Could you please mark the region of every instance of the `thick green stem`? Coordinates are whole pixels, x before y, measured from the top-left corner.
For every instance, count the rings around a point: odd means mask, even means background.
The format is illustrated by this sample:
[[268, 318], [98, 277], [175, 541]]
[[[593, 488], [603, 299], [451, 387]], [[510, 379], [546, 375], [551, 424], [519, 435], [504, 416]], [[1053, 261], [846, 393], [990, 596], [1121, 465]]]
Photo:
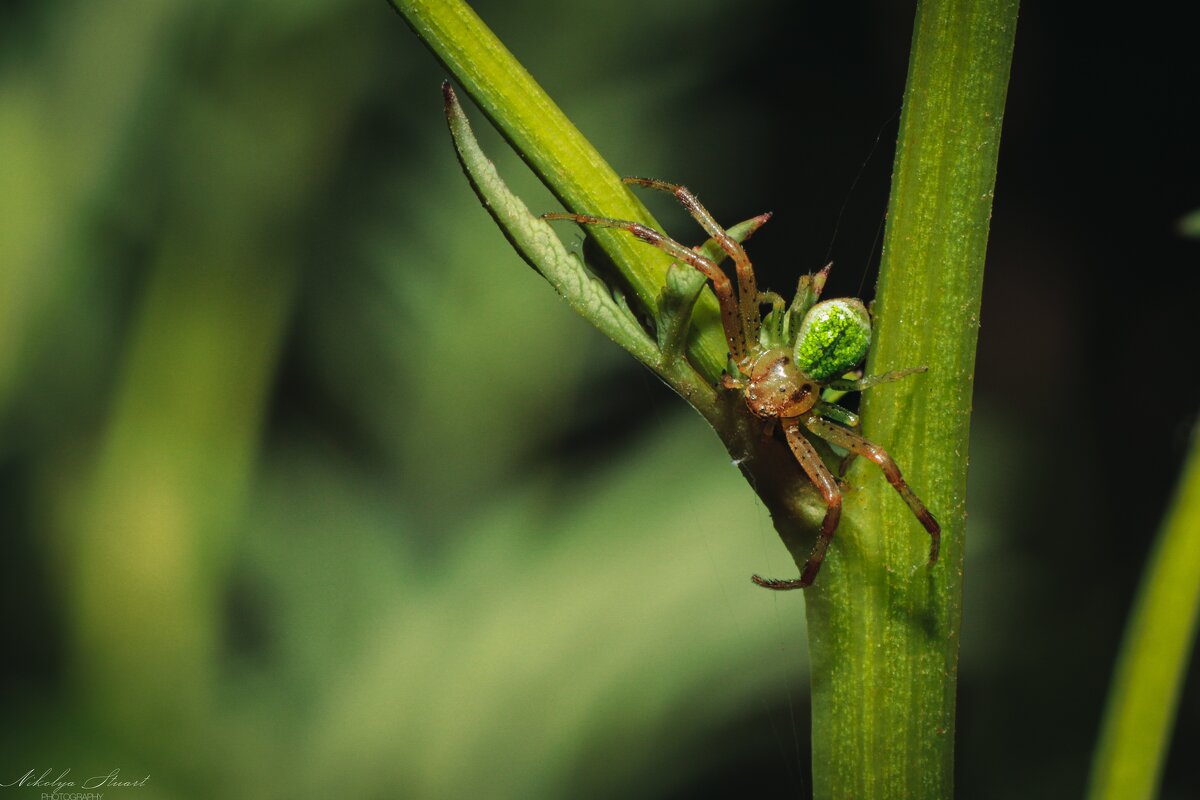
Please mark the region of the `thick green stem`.
[[807, 594], [813, 689], [814, 795], [818, 798], [931, 798], [952, 796], [955, 687], [961, 607], [968, 430], [982, 278], [1002, 119], [1010, 69], [1018, 3], [1014, 0], [926, 0], [918, 4], [875, 309], [877, 328], [868, 374], [927, 364], [928, 372], [865, 392], [862, 411], [866, 435], [889, 450], [908, 480], [944, 526], [941, 562], [927, 567], [928, 536], [872, 464], [859, 462], [849, 474], [845, 516], [822, 574]]
[[1200, 614], [1200, 428], [1194, 433], [1192, 446], [1174, 502], [1145, 571], [1118, 662], [1091, 775], [1089, 800], [1123, 800], [1155, 797], [1183, 681]]
[[[523, 67], [463, 0], [390, 0], [410, 26], [569, 210], [640, 222], [662, 229], [609, 165]], [[597, 229], [589, 230], [616, 265], [645, 310], [656, 311], [659, 294], [672, 259], [619, 231]], [[721, 333], [715, 298], [706, 290], [693, 314], [694, 334], [688, 350], [692, 363], [712, 382], [717, 382], [726, 362], [727, 346]]]

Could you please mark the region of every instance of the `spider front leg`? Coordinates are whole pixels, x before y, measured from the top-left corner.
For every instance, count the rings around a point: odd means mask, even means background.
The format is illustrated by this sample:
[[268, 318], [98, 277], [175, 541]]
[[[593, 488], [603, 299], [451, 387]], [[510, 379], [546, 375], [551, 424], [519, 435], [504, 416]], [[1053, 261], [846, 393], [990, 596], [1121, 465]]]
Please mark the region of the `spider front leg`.
[[739, 324], [739, 310], [729, 278], [713, 261], [657, 231], [640, 223], [590, 215], [559, 212], [553, 212], [540, 215], [547, 220], [570, 220], [578, 223], [625, 230], [640, 240], [656, 247], [699, 270], [710, 281], [720, 307], [724, 332], [734, 361], [740, 363], [746, 355], [746, 341], [742, 328]]
[[897, 370], [885, 374], [852, 380], [846, 379], [833, 380], [826, 383], [825, 387], [836, 391], [849, 392], [860, 392], [877, 385], [899, 380], [914, 374], [925, 373], [928, 369], [927, 365], [912, 368]]
[[929, 564], [937, 563], [940, 549], [940, 526], [922, 502], [905, 482], [898, 467], [885, 450], [854, 432], [828, 421], [813, 413], [804, 418], [803, 424], [816, 435], [855, 454], [868, 458], [880, 467], [887, 479], [900, 495], [931, 537]]
[[704, 229], [734, 260], [738, 284], [738, 302], [745, 340], [752, 346], [758, 339], [761, 320], [758, 305], [758, 295], [755, 276], [751, 262], [744, 248], [723, 229], [688, 188], [656, 179], [636, 177], [625, 177], [622, 182], [653, 188], [673, 194]]
[[802, 589], [812, 584], [822, 564], [829, 545], [840, 520], [842, 497], [837, 481], [825, 466], [820, 456], [801, 431], [799, 421], [794, 418], [786, 418], [781, 420], [788, 443], [806, 475], [822, 495], [827, 507], [819, 535], [800, 578], [796, 579], [766, 579], [754, 574], [751, 579], [754, 583], [762, 587], [775, 590]]
[[[853, 373], [854, 377], [845, 377], [825, 383], [824, 388], [840, 394], [846, 392], [861, 392], [877, 385], [899, 380], [914, 374], [925, 373], [928, 369], [927, 365], [913, 368], [897, 370], [880, 375], [863, 378], [860, 372]], [[831, 402], [826, 402], [819, 405], [817, 411], [822, 417], [833, 420], [851, 428], [858, 426], [858, 416]], [[844, 476], [857, 454], [851, 451], [839, 464], [838, 477]]]

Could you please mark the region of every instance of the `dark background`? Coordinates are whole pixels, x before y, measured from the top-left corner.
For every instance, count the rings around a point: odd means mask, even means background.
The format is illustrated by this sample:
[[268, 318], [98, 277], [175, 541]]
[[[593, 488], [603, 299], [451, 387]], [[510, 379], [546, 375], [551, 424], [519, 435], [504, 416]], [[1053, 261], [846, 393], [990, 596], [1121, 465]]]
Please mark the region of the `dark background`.
[[[137, 797], [686, 797], [807, 791], [807, 683], [802, 598], [758, 592], [746, 576], [792, 569], [761, 508], [709, 431], [663, 386], [570, 313], [510, 250], [467, 188], [444, 131], [438, 86], [445, 73], [384, 2], [159, 3], [9, 3], [0, 14], [0, 526], [4, 534], [0, 784], [43, 769], [151, 779]], [[1093, 7], [1027, 3], [1021, 14], [1002, 145], [984, 293], [972, 435], [965, 615], [959, 690], [957, 794], [973, 798], [1078, 796], [1082, 792], [1116, 650], [1137, 581], [1195, 423], [1200, 384], [1193, 350], [1200, 239], [1185, 237], [1182, 220], [1199, 207], [1195, 39], [1187, 23], [1142, 6], [1107, 16]], [[790, 289], [799, 274], [836, 260], [827, 294], [871, 296], [914, 11], [905, 3], [478, 2], [475, 8], [620, 172], [687, 182], [727, 224], [769, 209], [776, 214], [750, 247], [763, 287]], [[1193, 663], [1181, 702], [1162, 796], [1193, 797], [1199, 785], [1200, 685]], [[534, 210], [554, 204], [473, 107], [467, 106], [485, 147]], [[678, 239], [699, 239], [687, 218], [662, 198], [646, 199]]]

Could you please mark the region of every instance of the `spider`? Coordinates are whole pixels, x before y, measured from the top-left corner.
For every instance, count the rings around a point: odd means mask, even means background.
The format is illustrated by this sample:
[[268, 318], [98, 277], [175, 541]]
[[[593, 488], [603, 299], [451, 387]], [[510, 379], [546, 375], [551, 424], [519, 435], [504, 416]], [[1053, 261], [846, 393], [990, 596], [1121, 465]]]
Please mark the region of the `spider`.
[[[861, 300], [852, 297], [818, 301], [831, 265], [816, 274], [801, 278], [797, 294], [789, 308], [776, 292], [758, 292], [754, 271], [745, 250], [714, 219], [688, 188], [655, 179], [628, 177], [623, 182], [672, 193], [734, 262], [737, 284], [736, 296], [730, 279], [715, 261], [640, 223], [585, 214], [547, 213], [542, 218], [620, 229], [694, 267], [706, 277], [717, 297], [730, 354], [722, 386], [740, 392], [750, 413], [763, 420], [769, 433], [778, 423], [795, 458], [824, 501], [825, 511], [819, 535], [799, 579], [773, 579], [751, 576], [754, 583], [767, 589], [784, 590], [806, 588], [815, 580], [840, 519], [842, 498], [840, 485], [804, 431], [848, 451], [846, 464], [857, 455], [875, 462], [932, 538], [928, 564], [937, 563], [940, 545], [940, 525], [904, 480], [897, 465], [884, 449], [851, 429], [859, 423], [856, 414], [832, 402], [846, 392], [856, 392], [926, 370], [923, 366], [866, 378], [856, 368], [867, 355], [871, 338], [870, 315]], [[760, 308], [769, 302], [773, 308], [763, 319]]]

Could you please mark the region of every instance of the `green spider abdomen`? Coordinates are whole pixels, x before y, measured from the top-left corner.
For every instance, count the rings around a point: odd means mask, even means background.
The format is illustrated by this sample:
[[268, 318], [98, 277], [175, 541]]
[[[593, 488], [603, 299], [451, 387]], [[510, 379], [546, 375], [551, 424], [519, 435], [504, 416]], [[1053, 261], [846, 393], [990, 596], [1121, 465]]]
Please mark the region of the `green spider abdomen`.
[[795, 360], [801, 370], [815, 380], [823, 382], [840, 376], [857, 365], [865, 358], [871, 342], [871, 324], [867, 310], [860, 300], [853, 298], [840, 298], [817, 303], [806, 314], [801, 324], [796, 340], [794, 351]]

